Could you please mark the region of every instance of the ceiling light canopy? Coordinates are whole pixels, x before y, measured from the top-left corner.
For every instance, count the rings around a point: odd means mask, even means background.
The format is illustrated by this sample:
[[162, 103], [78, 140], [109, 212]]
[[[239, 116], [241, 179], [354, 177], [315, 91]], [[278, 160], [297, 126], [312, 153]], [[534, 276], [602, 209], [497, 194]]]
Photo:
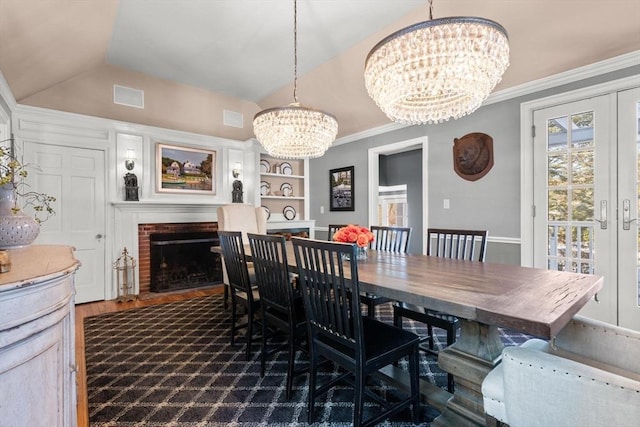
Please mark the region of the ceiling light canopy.
[[501, 78], [509, 63], [509, 47], [507, 32], [500, 24], [487, 19], [475, 17], [453, 17], [432, 19], [432, 0], [430, 0], [430, 20], [412, 25], [387, 36], [370, 51], [365, 62], [365, 85], [369, 95], [392, 121], [408, 124], [440, 123], [451, 118], [455, 119], [474, 112], [489, 95]]
[[297, 1], [294, 0], [294, 89], [293, 94], [294, 102], [285, 107], [270, 108], [257, 113], [254, 117], [253, 123], [255, 136], [269, 154], [274, 157], [289, 159], [313, 158], [322, 156], [336, 138], [338, 127], [336, 118], [328, 113], [302, 106], [297, 99]]

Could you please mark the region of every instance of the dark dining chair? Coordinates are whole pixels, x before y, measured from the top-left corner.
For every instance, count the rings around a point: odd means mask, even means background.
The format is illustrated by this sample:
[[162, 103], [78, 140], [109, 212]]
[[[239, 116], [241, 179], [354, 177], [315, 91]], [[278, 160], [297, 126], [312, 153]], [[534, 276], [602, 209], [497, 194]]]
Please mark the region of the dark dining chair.
[[[293, 245], [307, 320], [310, 348], [310, 363], [308, 405], [308, 422], [313, 423], [315, 401], [319, 396], [332, 388], [339, 382], [344, 380], [353, 385], [355, 392], [353, 418], [353, 426], [370, 426], [390, 417], [408, 407], [412, 408], [413, 422], [417, 422], [420, 408], [419, 381], [418, 336], [389, 324], [363, 316], [358, 299], [350, 298], [349, 293], [359, 294], [358, 271], [354, 245], [327, 241], [292, 238]], [[410, 393], [404, 398], [405, 391], [400, 391], [403, 397], [386, 398], [392, 394], [387, 389], [384, 396], [367, 387], [367, 379], [382, 368], [398, 361], [404, 357], [409, 357]], [[340, 375], [319, 385], [317, 379], [318, 365], [327, 359], [346, 371]], [[381, 407], [380, 411], [364, 420], [363, 413], [365, 395]], [[350, 255], [349, 261], [343, 261], [343, 255]]]
[[[220, 240], [220, 244], [228, 278], [231, 301], [231, 345], [235, 345], [235, 338], [237, 330], [246, 329], [246, 360], [250, 359], [253, 334], [254, 318], [256, 313], [260, 307], [260, 297], [257, 287], [252, 287], [243, 243], [242, 232], [238, 231], [223, 231], [219, 230], [218, 235]], [[237, 310], [238, 306], [244, 307], [247, 315], [247, 323], [238, 324]]]
[[261, 376], [264, 377], [268, 343], [269, 339], [280, 333], [285, 335], [286, 343], [282, 346], [278, 346], [270, 352], [274, 353], [280, 351], [284, 348], [288, 349], [288, 364], [286, 386], [286, 399], [290, 398], [293, 382], [293, 376], [298, 373], [306, 372], [306, 369], [294, 370], [296, 350], [307, 352], [307, 330], [302, 297], [292, 286], [287, 260], [285, 236], [279, 235], [265, 235], [248, 233], [248, 236], [260, 299], [262, 320]]
[[[374, 235], [374, 240], [370, 243], [369, 247], [378, 251], [401, 253], [406, 253], [408, 250], [412, 229], [408, 227], [371, 226], [370, 230]], [[367, 315], [370, 317], [375, 317], [375, 310], [376, 306], [393, 301], [393, 300], [375, 295], [370, 293], [362, 293], [360, 297], [361, 302], [367, 307]]]
[[[427, 232], [427, 255], [447, 258], [485, 262], [487, 237], [488, 233], [486, 230], [471, 230], [441, 229], [429, 228]], [[455, 343], [457, 331], [460, 327], [458, 318], [448, 314], [401, 302], [394, 305], [393, 313], [395, 326], [402, 328], [403, 318], [410, 319], [427, 325], [427, 333], [428, 347], [420, 346], [422, 350], [432, 354], [437, 354], [434, 348], [433, 327], [437, 327], [446, 330], [447, 347]], [[453, 393], [454, 385], [453, 375], [448, 374], [448, 391]]]
[[339, 229], [349, 226], [346, 224], [329, 224], [328, 227], [327, 241], [331, 241], [333, 240], [333, 236]]

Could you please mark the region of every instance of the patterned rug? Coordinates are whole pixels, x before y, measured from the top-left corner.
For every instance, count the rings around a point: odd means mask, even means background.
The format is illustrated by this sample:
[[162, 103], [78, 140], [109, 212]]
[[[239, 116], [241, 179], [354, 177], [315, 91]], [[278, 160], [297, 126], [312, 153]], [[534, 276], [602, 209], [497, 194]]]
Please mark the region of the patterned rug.
[[[245, 361], [244, 344], [230, 345], [228, 332], [230, 312], [223, 309], [221, 294], [205, 297], [92, 317], [85, 319], [86, 364], [90, 426], [160, 426], [167, 427], [208, 426], [306, 426], [307, 375], [299, 375], [294, 378], [294, 387], [290, 401], [285, 399], [286, 351], [273, 356], [268, 363], [265, 377], [260, 377], [259, 345], [255, 345], [250, 362]], [[350, 387], [336, 387], [325, 395], [315, 409], [316, 425], [351, 426], [353, 393]], [[438, 368], [436, 361], [421, 354], [421, 376], [440, 387], [446, 388], [446, 374]], [[379, 425], [399, 427], [412, 424], [408, 410]], [[423, 404], [421, 418], [426, 426], [439, 414], [436, 410]], [[506, 345], [520, 344], [527, 336], [502, 332], [502, 338]], [[382, 320], [391, 321], [392, 315], [391, 305], [378, 306], [378, 315]], [[407, 321], [405, 327], [423, 335], [427, 329]], [[393, 394], [395, 390], [376, 384], [381, 393]], [[331, 376], [337, 373], [329, 366], [321, 375]], [[307, 356], [299, 355], [296, 363], [304, 365]], [[373, 405], [366, 405], [365, 416], [376, 409]], [[437, 336], [438, 347], [445, 342], [444, 334]]]

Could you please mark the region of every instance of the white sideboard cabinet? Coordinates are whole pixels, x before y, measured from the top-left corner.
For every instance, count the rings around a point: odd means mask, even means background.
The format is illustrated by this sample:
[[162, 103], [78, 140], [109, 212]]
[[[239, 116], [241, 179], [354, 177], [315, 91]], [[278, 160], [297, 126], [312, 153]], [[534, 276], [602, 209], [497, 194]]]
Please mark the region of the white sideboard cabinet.
[[71, 246], [56, 246], [34, 245], [9, 251], [12, 264], [10, 272], [0, 273], [0, 425], [4, 427], [70, 427], [77, 426], [76, 403], [76, 378], [74, 320], [74, 274], [79, 266]]

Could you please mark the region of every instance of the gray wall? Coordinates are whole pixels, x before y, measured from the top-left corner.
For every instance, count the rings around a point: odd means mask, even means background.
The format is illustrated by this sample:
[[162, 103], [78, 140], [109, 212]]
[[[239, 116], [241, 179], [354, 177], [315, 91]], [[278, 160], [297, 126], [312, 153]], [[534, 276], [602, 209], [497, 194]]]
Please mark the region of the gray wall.
[[[482, 107], [469, 116], [435, 125], [412, 126], [330, 148], [324, 156], [310, 161], [310, 217], [316, 220], [316, 226], [323, 227], [330, 223], [357, 223], [364, 224], [368, 223], [367, 152], [371, 148], [425, 136], [429, 140], [428, 167], [429, 193], [428, 223], [423, 226], [436, 227], [489, 229], [489, 237], [520, 238], [520, 103], [633, 75], [640, 75], [640, 65], [625, 69]], [[475, 182], [465, 181], [453, 172], [452, 140], [471, 132], [483, 132], [493, 137], [495, 165], [486, 176]], [[354, 176], [355, 212], [329, 212], [329, 169], [355, 165]], [[492, 255], [493, 248], [490, 243], [486, 260], [520, 264], [519, 246], [512, 244], [501, 244], [512, 248], [496, 248], [496, 260]], [[445, 198], [450, 200], [450, 210], [443, 209], [443, 202]], [[325, 206], [325, 214], [320, 214], [320, 206]]]

